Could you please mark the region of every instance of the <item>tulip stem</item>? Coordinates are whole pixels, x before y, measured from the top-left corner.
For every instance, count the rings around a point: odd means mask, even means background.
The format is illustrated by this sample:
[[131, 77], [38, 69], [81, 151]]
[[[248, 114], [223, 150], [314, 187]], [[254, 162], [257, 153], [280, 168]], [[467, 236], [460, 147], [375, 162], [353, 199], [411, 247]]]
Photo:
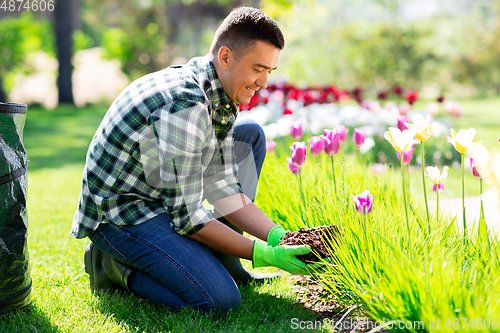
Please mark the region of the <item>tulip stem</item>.
[[335, 174], [334, 165], [333, 155], [331, 155], [331, 159], [332, 173], [333, 182], [335, 191], [335, 195], [337, 199], [338, 194], [337, 196], [337, 190]]
[[410, 176], [409, 165], [406, 165], [405, 170], [406, 168], [406, 176], [407, 192], [408, 200], [411, 201], [410, 181]]
[[483, 192], [482, 189], [482, 178], [479, 178], [480, 184], [480, 212], [483, 219], [484, 220], [485, 220], [484, 209], [483, 205], [482, 192]]
[[461, 167], [462, 177], [462, 197], [463, 215], [463, 219], [464, 237], [464, 242], [467, 243], [467, 230], [466, 217], [465, 198], [464, 176], [464, 155], [465, 154], [461, 153], [461, 163], [462, 169]]
[[[365, 237], [366, 247], [368, 255], [369, 256], [369, 251], [370, 253], [369, 246], [369, 245], [367, 233], [367, 220], [366, 222], [367, 216], [365, 211], [365, 215], [363, 215], [364, 224], [363, 229], [364, 227], [364, 231]], [[363, 209], [364, 210], [366, 210], [366, 204]], [[367, 258], [369, 259], [371, 258]]]
[[405, 214], [409, 240], [408, 245], [409, 243], [409, 249], [410, 253], [412, 252], [411, 245], [412, 247], [411, 237], [411, 233], [409, 221], [408, 210], [407, 205], [406, 184], [405, 180], [404, 163], [404, 158], [401, 158], [401, 172], [403, 188], [403, 198]]
[[436, 206], [436, 220], [438, 225], [439, 223], [439, 185], [440, 184], [436, 185], [436, 193], [437, 197]]
[[430, 236], [431, 231], [430, 216], [429, 212], [427, 196], [426, 191], [425, 181], [424, 170], [425, 166], [424, 147], [424, 141], [422, 141], [421, 144], [421, 153], [422, 173], [423, 189], [425, 204], [427, 217], [428, 223], [428, 232]]
[[308, 227], [307, 223], [305, 219], [305, 214], [304, 216], [306, 209], [306, 205], [305, 198], [303, 190], [301, 173], [299, 171], [299, 183], [300, 191], [303, 207], [301, 210], [302, 212], [302, 219], [304, 223], [305, 226]]

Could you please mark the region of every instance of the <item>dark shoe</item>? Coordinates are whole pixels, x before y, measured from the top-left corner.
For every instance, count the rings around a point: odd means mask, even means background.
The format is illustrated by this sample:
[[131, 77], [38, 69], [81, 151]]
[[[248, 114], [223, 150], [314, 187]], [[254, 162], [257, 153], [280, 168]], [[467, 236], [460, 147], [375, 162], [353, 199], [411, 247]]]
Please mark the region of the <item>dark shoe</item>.
[[93, 293], [101, 293], [119, 290], [120, 291], [129, 290], [128, 285], [128, 279], [133, 270], [133, 268], [117, 261], [105, 254], [91, 243], [87, 247], [84, 255], [85, 271], [89, 274], [90, 280], [90, 288]]

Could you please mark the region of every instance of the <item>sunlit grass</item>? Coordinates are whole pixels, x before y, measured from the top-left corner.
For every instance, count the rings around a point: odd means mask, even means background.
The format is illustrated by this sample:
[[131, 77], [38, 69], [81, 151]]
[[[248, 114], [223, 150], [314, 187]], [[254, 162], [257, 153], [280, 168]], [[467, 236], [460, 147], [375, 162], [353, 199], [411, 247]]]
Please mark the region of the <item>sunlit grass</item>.
[[[301, 218], [296, 176], [287, 171], [285, 160], [288, 147], [276, 147], [278, 153], [269, 155], [261, 181], [258, 203], [275, 221], [292, 230], [302, 226], [337, 225], [342, 228], [341, 244], [330, 251], [334, 254], [333, 263], [317, 277], [333, 294], [340, 295], [347, 304], [355, 305], [362, 304], [366, 314], [381, 322], [398, 321], [424, 324], [418, 331], [430, 331], [431, 323], [440, 322], [440, 329], [435, 331], [452, 332], [457, 330], [457, 320], [462, 332], [498, 331], [500, 315], [500, 249], [498, 240], [487, 234], [486, 225], [477, 223], [470, 229], [468, 242], [464, 242], [463, 233], [453, 220], [448, 217], [443, 217], [436, 221], [435, 215], [431, 215], [431, 234], [428, 233], [425, 209], [418, 200], [411, 200], [410, 225], [411, 238], [407, 230], [402, 202], [401, 177], [397, 167], [381, 175], [374, 175], [369, 166], [360, 163], [356, 156], [335, 155], [338, 165], [335, 170], [342, 170], [342, 175], [338, 176], [339, 196], [335, 197], [326, 157], [308, 156], [303, 172], [303, 183], [307, 201], [306, 218]], [[367, 189], [374, 194], [375, 201], [365, 229], [362, 218], [355, 209], [349, 194], [358, 194]], [[487, 330], [483, 324], [477, 324], [476, 318], [490, 322]], [[461, 178], [459, 173], [449, 175], [447, 184], [451, 177]], [[416, 186], [421, 177], [417, 177], [411, 186]], [[469, 319], [464, 326], [461, 317]]]
[[[425, 235], [425, 214], [421, 205], [421, 177], [419, 168], [410, 174], [410, 192], [415, 214], [411, 213], [410, 223], [415, 256], [409, 259], [401, 201], [401, 187], [398, 169], [390, 169], [384, 174], [374, 176], [370, 165], [361, 163], [357, 154], [334, 156], [338, 198], [334, 194], [330, 162], [324, 155], [315, 160], [309, 155], [304, 168], [303, 183], [307, 201], [306, 219], [301, 221], [299, 180], [289, 172], [284, 161], [289, 153], [290, 137], [278, 141], [277, 152], [266, 159], [256, 202], [274, 221], [292, 230], [305, 225], [337, 224], [343, 227], [343, 240], [335, 256], [337, 266], [332, 266], [321, 278], [322, 283], [347, 307], [362, 303], [366, 312], [376, 319], [424, 320], [428, 328], [428, 321], [440, 319], [441, 331], [454, 331], [445, 325], [447, 320], [463, 316], [493, 320], [499, 317], [500, 277], [498, 242], [494, 240], [487, 246], [483, 236], [464, 246], [458, 229], [447, 228], [452, 220], [444, 217], [439, 223], [432, 219], [432, 236]], [[284, 278], [267, 285], [242, 287], [243, 308], [223, 318], [199, 315], [191, 310], [174, 312], [133, 296], [109, 295], [98, 297], [91, 295], [83, 265], [83, 252], [88, 240], [76, 240], [68, 236], [79, 193], [81, 175], [88, 145], [107, 107], [94, 106], [82, 109], [64, 106], [51, 111], [29, 108], [25, 130], [24, 141], [30, 161], [28, 179], [29, 242], [31, 270], [33, 279], [33, 310], [27, 313], [13, 313], [0, 317], [0, 332], [282, 332], [291, 332], [291, 319], [314, 320], [314, 315], [296, 305], [291, 283]], [[479, 119], [500, 128], [497, 106], [498, 100], [464, 104], [465, 113], [454, 129], [476, 127], [478, 139], [486, 139], [495, 134], [495, 127], [480, 125]], [[367, 242], [360, 217], [354, 208], [350, 194], [358, 194], [367, 188], [375, 195], [375, 204], [367, 222]], [[444, 195], [457, 196], [460, 192], [460, 169], [451, 169]], [[471, 175], [466, 175], [466, 195], [477, 195], [478, 183]], [[477, 110], [482, 116], [469, 115], [468, 110]], [[427, 185], [431, 200], [435, 196]], [[483, 134], [483, 128], [487, 128], [490, 134]]]
[[[28, 176], [28, 214], [29, 218], [28, 239], [31, 267], [33, 308], [28, 312], [15, 312], [0, 316], [0, 333], [48, 332], [180, 332], [290, 332], [291, 319], [314, 320], [317, 315], [297, 304], [292, 282], [285, 277], [263, 286], [252, 285], [241, 287], [243, 306], [225, 317], [201, 315], [191, 310], [173, 311], [132, 295], [111, 295], [95, 296], [90, 293], [88, 275], [84, 272], [83, 253], [89, 239], [77, 240], [70, 236], [71, 224], [77, 205], [86, 151], [94, 133], [101, 120], [106, 108], [92, 107], [81, 109], [63, 107], [50, 111], [29, 108], [24, 135], [24, 141], [30, 162]], [[277, 271], [273, 268], [262, 268], [255, 271], [266, 272]], [[246, 267], [251, 268], [251, 262], [245, 261]]]

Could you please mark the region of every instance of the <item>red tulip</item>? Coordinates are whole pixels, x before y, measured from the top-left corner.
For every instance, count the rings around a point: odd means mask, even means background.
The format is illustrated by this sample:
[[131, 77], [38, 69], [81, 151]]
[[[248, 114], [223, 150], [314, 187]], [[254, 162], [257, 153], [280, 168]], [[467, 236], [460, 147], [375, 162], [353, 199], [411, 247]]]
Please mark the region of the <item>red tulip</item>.
[[381, 100], [386, 100], [388, 97], [388, 92], [384, 90], [385, 91], [381, 91], [377, 94], [377, 98]]
[[403, 88], [401, 86], [397, 85], [395, 85], [392, 90], [394, 94], [398, 97], [401, 97], [403, 93]]
[[411, 105], [413, 105], [416, 100], [417, 100], [419, 96], [417, 91], [410, 91], [410, 92], [406, 94], [405, 98], [407, 102]]

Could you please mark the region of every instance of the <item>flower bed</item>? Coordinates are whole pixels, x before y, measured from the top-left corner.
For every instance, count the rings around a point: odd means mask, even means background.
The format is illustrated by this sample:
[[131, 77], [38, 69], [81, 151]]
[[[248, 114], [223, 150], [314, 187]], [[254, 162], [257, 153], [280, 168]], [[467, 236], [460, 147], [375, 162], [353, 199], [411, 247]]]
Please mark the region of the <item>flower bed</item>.
[[[262, 174], [257, 203], [274, 221], [291, 230], [326, 225], [336, 225], [342, 228], [342, 242], [336, 243], [328, 250], [332, 262], [326, 262], [326, 271], [317, 273], [316, 278], [327, 290], [341, 298], [341, 303], [355, 305], [361, 304], [371, 319], [386, 323], [388, 330], [401, 332], [398, 322], [418, 324], [418, 328], [403, 326], [403, 331], [457, 331], [459, 327], [463, 332], [498, 331], [500, 314], [498, 279], [500, 275], [500, 242], [486, 227], [483, 214], [478, 221], [463, 221], [469, 224], [457, 224], [455, 218], [440, 214], [430, 214], [427, 204], [418, 206], [408, 194], [407, 173], [407, 154], [418, 138], [419, 149], [436, 154], [435, 147], [428, 144], [438, 126], [429, 118], [412, 118], [405, 129], [385, 129], [387, 153], [401, 157], [396, 164], [386, 167], [398, 171], [376, 176], [365, 167], [361, 149], [362, 133], [351, 141], [359, 150], [353, 150], [353, 154], [347, 153], [341, 141], [341, 131], [326, 129], [321, 137], [323, 149], [318, 149], [320, 140], [298, 141], [291, 145], [289, 154], [281, 145], [288, 144], [291, 138], [280, 139], [269, 155]], [[456, 152], [461, 170], [463, 196], [465, 172], [480, 176], [475, 159], [466, 165], [464, 157], [472, 145], [475, 134], [473, 129], [454, 132], [448, 128], [449, 138], [435, 137], [440, 145], [446, 145]], [[438, 196], [449, 174], [447, 167], [422, 167], [422, 187], [430, 180]], [[427, 160], [424, 154], [425, 165], [435, 164], [433, 159]], [[482, 185], [482, 177], [477, 182]]]

